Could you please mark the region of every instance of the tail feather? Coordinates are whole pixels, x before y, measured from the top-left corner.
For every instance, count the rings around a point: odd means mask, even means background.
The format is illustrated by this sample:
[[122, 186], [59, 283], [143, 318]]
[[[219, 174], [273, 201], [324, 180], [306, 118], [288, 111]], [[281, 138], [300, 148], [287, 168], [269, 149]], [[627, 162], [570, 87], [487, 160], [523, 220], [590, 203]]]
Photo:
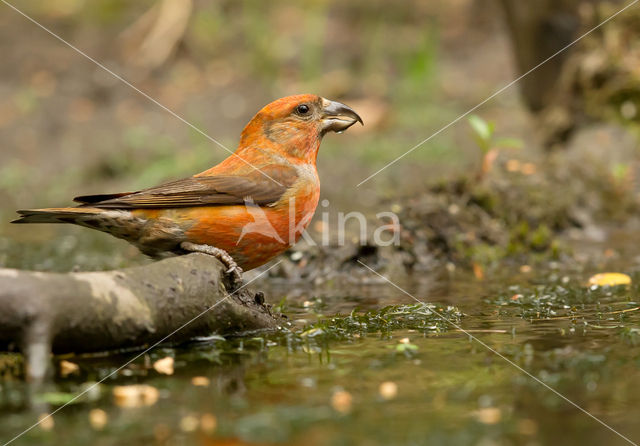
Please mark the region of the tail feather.
[[13, 223], [20, 224], [29, 223], [77, 223], [79, 219], [81, 219], [95, 215], [101, 212], [101, 210], [96, 208], [47, 208], [43, 209], [34, 209], [18, 210], [17, 212], [21, 217], [10, 222]]
[[[183, 232], [179, 226], [168, 221], [150, 228], [147, 219], [142, 217], [133, 215], [131, 211], [123, 210], [110, 210], [88, 207], [74, 207], [72, 208], [53, 208], [18, 210], [19, 218], [11, 222], [19, 224], [32, 223], [69, 223], [111, 234], [116, 237], [129, 241], [139, 248], [146, 254], [153, 256], [161, 255], [166, 251], [173, 251], [182, 240]], [[144, 240], [151, 243], [145, 245]]]

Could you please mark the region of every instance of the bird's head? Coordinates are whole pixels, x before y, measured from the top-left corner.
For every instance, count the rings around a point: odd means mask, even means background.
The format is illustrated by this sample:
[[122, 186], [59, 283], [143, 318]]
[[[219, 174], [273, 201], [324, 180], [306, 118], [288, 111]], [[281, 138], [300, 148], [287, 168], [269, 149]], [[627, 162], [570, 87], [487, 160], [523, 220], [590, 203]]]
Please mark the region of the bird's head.
[[322, 136], [330, 131], [342, 132], [357, 122], [363, 123], [362, 119], [353, 109], [342, 103], [328, 100], [319, 96], [310, 94], [304, 94], [281, 98], [267, 105], [256, 114], [243, 131], [240, 145], [246, 147], [250, 145], [261, 145], [265, 148], [272, 147], [284, 152], [288, 155], [307, 161], [315, 161]]

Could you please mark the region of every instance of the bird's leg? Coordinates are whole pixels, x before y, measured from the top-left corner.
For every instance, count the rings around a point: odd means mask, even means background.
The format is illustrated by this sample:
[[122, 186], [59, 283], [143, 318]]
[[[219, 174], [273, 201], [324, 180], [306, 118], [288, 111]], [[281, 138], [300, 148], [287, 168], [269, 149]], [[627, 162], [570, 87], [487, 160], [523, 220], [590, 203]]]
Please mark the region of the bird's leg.
[[190, 252], [198, 252], [210, 255], [221, 261], [228, 269], [225, 273], [230, 274], [231, 284], [234, 288], [242, 283], [242, 275], [243, 271], [237, 264], [230, 254], [228, 254], [225, 250], [212, 246], [204, 244], [196, 244], [189, 242], [181, 242], [180, 247], [184, 250]]

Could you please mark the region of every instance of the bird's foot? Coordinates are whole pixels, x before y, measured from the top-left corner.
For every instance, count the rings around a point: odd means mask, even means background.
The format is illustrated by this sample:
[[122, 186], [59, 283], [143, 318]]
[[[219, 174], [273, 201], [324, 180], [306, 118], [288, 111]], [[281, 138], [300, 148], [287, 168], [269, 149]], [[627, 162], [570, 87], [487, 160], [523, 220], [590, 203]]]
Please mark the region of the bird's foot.
[[196, 244], [189, 242], [182, 242], [180, 246], [184, 250], [190, 252], [198, 252], [210, 255], [218, 259], [228, 268], [226, 272], [228, 278], [230, 279], [232, 288], [235, 289], [242, 283], [242, 275], [243, 271], [237, 264], [230, 254], [224, 250], [216, 247], [204, 244]]

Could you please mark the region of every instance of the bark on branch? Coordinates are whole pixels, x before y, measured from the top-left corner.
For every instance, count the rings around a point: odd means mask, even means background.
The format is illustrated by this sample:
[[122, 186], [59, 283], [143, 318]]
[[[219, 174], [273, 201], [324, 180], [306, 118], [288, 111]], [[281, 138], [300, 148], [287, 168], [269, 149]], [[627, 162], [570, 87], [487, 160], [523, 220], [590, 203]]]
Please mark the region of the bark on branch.
[[177, 330], [167, 341], [178, 342], [215, 333], [225, 335], [254, 330], [275, 328], [279, 322], [262, 303], [261, 298], [244, 289], [232, 295], [227, 294], [223, 280], [225, 267], [217, 260], [203, 254], [191, 254], [124, 270], [59, 274], [24, 271], [12, 269], [0, 269], [0, 350], [20, 350], [27, 356], [29, 375], [36, 380], [44, 375], [50, 352], [58, 353], [100, 351], [144, 346], [157, 342]]

